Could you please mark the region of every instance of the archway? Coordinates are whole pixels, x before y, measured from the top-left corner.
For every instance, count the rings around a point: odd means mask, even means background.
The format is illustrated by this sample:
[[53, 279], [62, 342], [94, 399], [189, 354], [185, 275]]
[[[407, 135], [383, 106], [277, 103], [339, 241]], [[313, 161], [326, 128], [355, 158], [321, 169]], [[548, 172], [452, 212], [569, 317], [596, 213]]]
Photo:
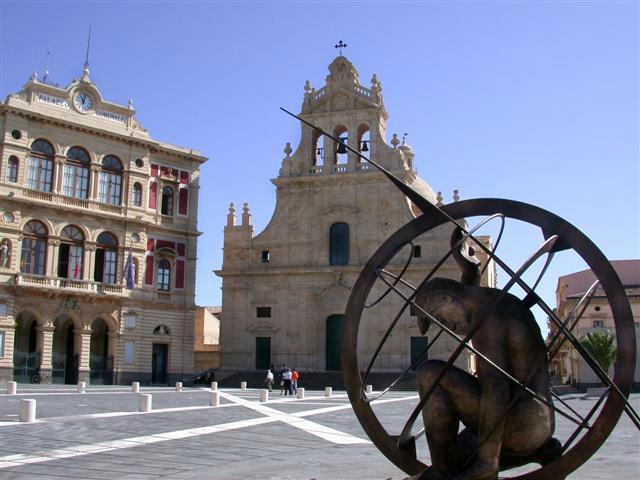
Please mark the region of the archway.
[[90, 381], [92, 385], [111, 385], [113, 382], [113, 357], [110, 353], [109, 336], [109, 329], [107, 323], [101, 318], [96, 318], [91, 325], [90, 354], [89, 364], [90, 366]]
[[38, 370], [40, 363], [40, 359], [37, 350], [37, 339], [38, 335], [37, 328], [37, 321], [34, 315], [30, 312], [21, 312], [16, 318], [13, 361], [14, 367], [14, 380], [20, 383], [29, 383], [32, 377]]
[[79, 356], [77, 353], [75, 334], [75, 326], [73, 320], [68, 316], [63, 314], [57, 317], [54, 323], [55, 327], [53, 336], [52, 357], [52, 383], [65, 384], [76, 384], [78, 381]]

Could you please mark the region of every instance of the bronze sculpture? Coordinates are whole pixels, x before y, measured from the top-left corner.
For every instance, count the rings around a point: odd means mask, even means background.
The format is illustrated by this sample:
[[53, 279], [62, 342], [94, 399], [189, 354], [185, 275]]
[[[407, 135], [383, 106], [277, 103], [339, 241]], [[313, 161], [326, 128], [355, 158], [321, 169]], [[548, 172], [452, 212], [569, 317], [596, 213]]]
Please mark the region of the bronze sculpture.
[[[416, 191], [376, 163], [323, 130], [283, 109], [287, 113], [327, 136], [379, 170], [421, 210], [422, 214], [390, 236], [370, 258], [354, 286], [346, 308], [342, 340], [342, 365], [345, 383], [353, 409], [367, 435], [388, 459], [415, 479], [497, 479], [499, 472], [531, 461], [541, 466], [511, 478], [531, 480], [562, 479], [582, 465], [602, 445], [624, 412], [640, 431], [640, 417], [627, 402], [634, 376], [636, 348], [633, 318], [627, 297], [615, 270], [596, 246], [573, 225], [545, 210], [516, 201], [490, 198], [461, 201], [441, 206], [433, 205]], [[458, 346], [446, 362], [424, 364], [420, 372], [420, 400], [399, 434], [391, 433], [381, 424], [370, 404], [393, 388], [405, 374], [418, 365], [413, 363], [379, 394], [369, 397], [364, 388], [377, 356], [409, 304], [417, 309], [423, 329], [428, 321], [457, 342]], [[548, 387], [547, 363], [564, 342], [570, 342], [607, 388], [586, 416], [576, 412]], [[598, 280], [583, 296], [575, 313], [563, 322], [535, 290], [555, 254], [572, 249], [591, 269]], [[597, 286], [605, 291], [616, 326], [617, 355], [614, 378], [610, 377], [580, 344], [571, 330], [590, 301]], [[516, 271], [472, 235], [477, 229], [492, 219], [501, 220], [500, 238], [506, 219], [513, 219], [537, 228], [545, 242]], [[451, 249], [426, 275], [421, 285], [415, 288], [402, 278], [411, 261], [412, 253], [399, 273], [388, 265], [405, 247], [411, 248], [414, 239], [444, 224], [456, 226]], [[373, 307], [390, 292], [399, 296], [405, 304], [388, 326], [363, 375], [358, 357], [358, 331], [364, 309]], [[509, 278], [502, 290], [477, 287], [478, 274], [463, 268], [462, 283], [434, 278], [438, 269], [451, 254], [459, 261], [463, 257], [475, 264], [473, 256], [459, 250], [465, 241], [469, 241], [505, 272]], [[484, 389], [498, 391], [498, 416], [485, 404], [469, 414], [463, 405], [438, 404], [438, 396], [453, 392], [461, 387], [468, 403], [482, 405]], [[528, 310], [537, 305], [557, 327], [557, 332], [542, 351], [537, 327]], [[453, 363], [464, 349], [475, 355], [479, 364], [478, 381], [457, 374]], [[446, 425], [447, 439], [436, 432], [429, 433], [429, 423], [441, 421], [429, 408], [439, 408], [452, 424], [461, 420], [468, 428], [459, 434], [453, 426]], [[434, 466], [429, 467], [417, 458], [415, 441], [426, 431], [430, 449], [435, 446]], [[575, 430], [561, 442], [553, 438], [553, 411], [576, 425]], [[532, 288], [521, 277], [536, 260], [545, 257], [547, 262]], [[518, 346], [524, 348], [534, 359], [526, 368], [508, 364]], [[500, 334], [507, 343], [494, 349], [496, 326], [504, 319], [511, 326]], [[371, 302], [369, 296], [376, 281], [386, 285], [384, 294]], [[414, 433], [412, 428], [422, 412], [428, 428]], [[508, 292], [515, 284], [525, 292], [524, 299], [515, 298]], [[479, 224], [469, 230], [466, 226], [469, 218], [480, 218]], [[409, 295], [398, 288], [399, 284], [414, 291]]]

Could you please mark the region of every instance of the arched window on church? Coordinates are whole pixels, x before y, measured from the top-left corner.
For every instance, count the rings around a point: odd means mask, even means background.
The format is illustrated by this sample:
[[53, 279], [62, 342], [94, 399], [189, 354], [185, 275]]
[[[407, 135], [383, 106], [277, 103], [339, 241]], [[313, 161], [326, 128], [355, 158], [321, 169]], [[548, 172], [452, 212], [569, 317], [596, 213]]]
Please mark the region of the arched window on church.
[[170, 186], [165, 186], [162, 191], [161, 208], [161, 214], [164, 215], [173, 216], [174, 195], [174, 191]]
[[349, 262], [349, 225], [346, 223], [334, 223], [330, 228], [330, 265], [347, 265]]
[[[371, 147], [369, 126], [366, 124], [361, 124], [358, 128], [358, 132], [357, 136], [358, 142], [357, 147], [359, 152], [366, 157], [369, 158], [369, 154]], [[358, 162], [360, 162], [362, 158], [358, 158]]]
[[339, 125], [334, 129], [334, 136], [340, 139], [341, 143], [337, 143], [335, 150], [333, 153], [333, 164], [344, 164], [348, 163], [348, 151], [346, 147], [348, 144], [349, 135], [348, 130], [345, 126]]
[[312, 173], [319, 173], [324, 162], [324, 143], [325, 139], [324, 135], [319, 134], [317, 131], [313, 130], [312, 135], [312, 148], [313, 150], [311, 155], [312, 159]]

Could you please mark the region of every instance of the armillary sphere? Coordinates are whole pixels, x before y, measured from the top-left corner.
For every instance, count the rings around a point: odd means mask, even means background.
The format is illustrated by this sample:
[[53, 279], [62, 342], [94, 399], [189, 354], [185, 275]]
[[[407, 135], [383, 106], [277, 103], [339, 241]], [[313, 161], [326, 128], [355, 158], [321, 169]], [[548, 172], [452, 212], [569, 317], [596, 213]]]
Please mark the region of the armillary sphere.
[[[635, 332], [632, 314], [624, 289], [614, 269], [598, 248], [579, 230], [556, 215], [531, 205], [504, 199], [473, 199], [441, 206], [441, 215], [422, 215], [401, 228], [384, 242], [367, 263], [354, 286], [347, 306], [343, 328], [342, 361], [344, 379], [353, 408], [364, 430], [379, 450], [398, 467], [410, 475], [423, 471], [427, 466], [416, 457], [415, 436], [412, 432], [419, 413], [419, 407], [410, 417], [401, 432], [389, 433], [377, 418], [370, 403], [382, 395], [372, 397], [365, 392], [364, 386], [375, 359], [364, 359], [369, 368], [361, 376], [358, 355], [358, 330], [363, 323], [362, 316], [365, 309], [376, 305], [380, 298], [372, 299], [370, 295], [375, 282], [382, 282], [386, 294], [401, 295], [404, 305], [398, 315], [390, 321], [389, 329], [376, 350], [375, 357], [393, 330], [402, 312], [410, 305], [416, 306], [410, 293], [416, 289], [401, 277], [407, 269], [408, 262], [399, 274], [394, 274], [387, 268], [394, 257], [418, 237], [448, 222], [455, 221], [460, 224], [466, 220], [481, 218], [479, 226], [492, 219], [515, 219], [539, 228], [547, 242], [515, 273], [497, 255], [487, 252], [511, 277], [504, 289], [517, 284], [525, 291], [532, 304], [537, 304], [558, 327], [557, 332], [548, 344], [548, 356], [555, 356], [564, 342], [570, 342], [577, 350], [607, 388], [588, 414], [581, 415], [555, 395], [554, 404], [556, 416], [562, 416], [576, 425], [575, 431], [564, 441], [560, 458], [533, 471], [509, 478], [528, 479], [562, 479], [582, 465], [602, 445], [625, 410], [639, 429], [640, 420], [627, 401], [633, 382], [635, 363]], [[585, 294], [569, 317], [563, 321], [534, 291], [555, 252], [572, 249], [589, 265], [597, 280]], [[603, 290], [610, 305], [616, 328], [617, 356], [615, 364], [615, 374], [612, 380], [584, 349], [572, 331], [598, 287]], [[521, 278], [526, 269], [537, 259], [545, 255], [547, 259], [543, 271], [532, 289]], [[468, 348], [475, 354], [481, 354], [463, 339], [458, 339], [461, 347], [456, 353]], [[431, 271], [424, 274], [432, 276], [450, 253]], [[401, 376], [382, 392], [389, 391]], [[473, 228], [465, 236], [473, 239]]]
[[[384, 242], [368, 261], [355, 284], [348, 302], [343, 325], [341, 355], [344, 380], [353, 409], [367, 435], [381, 452], [398, 467], [411, 476], [423, 472], [428, 466], [417, 457], [416, 438], [423, 434], [415, 426], [427, 399], [443, 377], [443, 371], [430, 391], [425, 394], [402, 427], [390, 432], [386, 430], [372, 408], [375, 401], [395, 386], [405, 374], [416, 367], [426, 352], [381, 392], [369, 396], [364, 387], [377, 357], [405, 311], [412, 307], [430, 318], [440, 329], [431, 344], [444, 332], [456, 342], [457, 346], [446, 363], [445, 370], [466, 350], [499, 372], [519, 394], [529, 394], [541, 400], [524, 382], [520, 382], [473, 347], [472, 334], [462, 338], [446, 328], [414, 301], [417, 288], [404, 278], [412, 260], [413, 241], [436, 228], [449, 224], [462, 232], [462, 236], [430, 271], [425, 273], [425, 281], [437, 275], [439, 269], [463, 242], [468, 242], [477, 250], [482, 250], [508, 277], [503, 293], [517, 287], [526, 293], [522, 301], [528, 308], [538, 306], [555, 326], [556, 333], [547, 343], [547, 358], [552, 359], [566, 342], [572, 346], [605, 386], [605, 391], [586, 414], [579, 413], [551, 390], [553, 401], [546, 404], [556, 415], [575, 425], [573, 432], [559, 444], [552, 460], [540, 462], [540, 467], [507, 478], [534, 480], [562, 479], [585, 463], [605, 441], [624, 412], [640, 431], [640, 418], [627, 401], [633, 384], [636, 353], [635, 330], [631, 309], [623, 287], [612, 265], [590, 239], [565, 220], [541, 208], [511, 200], [497, 199], [473, 199], [440, 206], [434, 205], [407, 184], [379, 165], [331, 134], [282, 108], [287, 113], [320, 132], [379, 170], [423, 213], [401, 228]], [[563, 321], [535, 291], [557, 252], [572, 252], [581, 258], [594, 273], [596, 280]], [[604, 292], [614, 317], [617, 352], [612, 380], [574, 335], [574, 329], [596, 292]], [[497, 255], [506, 220], [524, 223], [541, 233], [545, 241], [515, 271]], [[387, 329], [371, 358], [358, 359], [358, 334], [361, 325], [366, 329], [363, 311], [375, 309], [388, 295], [397, 295], [401, 299], [399, 311], [389, 322]], [[494, 247], [490, 249], [474, 236], [475, 232], [496, 219], [501, 225]], [[544, 259], [544, 266], [531, 287], [523, 278], [538, 259]], [[374, 287], [385, 292], [371, 299]], [[531, 377], [539, 366], [532, 365]], [[360, 365], [367, 365], [363, 376]], [[478, 438], [477, 452], [483, 440]]]

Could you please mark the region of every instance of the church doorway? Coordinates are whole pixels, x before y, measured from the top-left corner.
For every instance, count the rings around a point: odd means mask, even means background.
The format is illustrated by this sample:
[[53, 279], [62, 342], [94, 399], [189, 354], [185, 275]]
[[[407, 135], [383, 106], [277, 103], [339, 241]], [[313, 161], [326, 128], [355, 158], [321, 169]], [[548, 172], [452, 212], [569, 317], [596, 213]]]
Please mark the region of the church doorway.
[[29, 383], [32, 377], [38, 370], [40, 363], [40, 359], [36, 351], [37, 341], [37, 322], [33, 314], [29, 312], [23, 312], [17, 315], [14, 342], [14, 352], [13, 356], [14, 372], [14, 380], [20, 383]]
[[111, 385], [113, 382], [112, 378], [113, 368], [113, 356], [109, 356], [109, 333], [107, 324], [102, 318], [98, 318], [93, 321], [92, 326], [90, 346], [90, 383], [93, 385]]
[[76, 351], [75, 326], [73, 320], [64, 314], [55, 319], [55, 326], [53, 338], [52, 367], [52, 383], [65, 384], [76, 384], [78, 381], [79, 356]]
[[255, 366], [256, 370], [265, 370], [269, 369], [271, 362], [271, 337], [256, 337], [256, 353]]
[[327, 318], [326, 325], [326, 370], [331, 371], [341, 371], [341, 335], [342, 331], [343, 315], [332, 315]]

